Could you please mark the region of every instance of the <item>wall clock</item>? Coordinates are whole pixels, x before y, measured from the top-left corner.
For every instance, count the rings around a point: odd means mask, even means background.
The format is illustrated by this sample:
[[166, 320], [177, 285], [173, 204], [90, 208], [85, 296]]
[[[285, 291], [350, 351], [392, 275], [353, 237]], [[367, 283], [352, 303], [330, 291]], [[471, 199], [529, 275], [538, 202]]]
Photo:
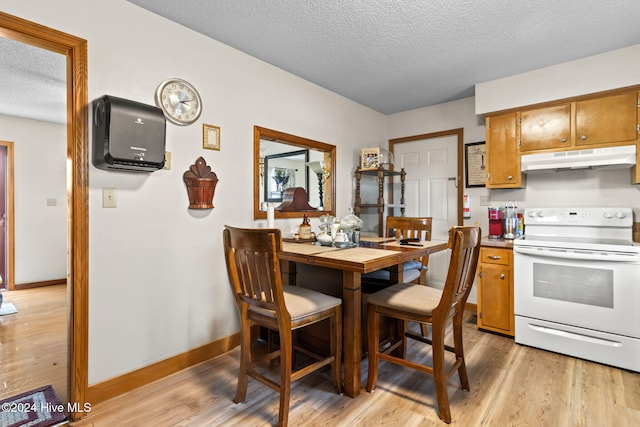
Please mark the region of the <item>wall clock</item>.
[[172, 78], [164, 81], [157, 87], [155, 94], [155, 104], [162, 109], [165, 116], [168, 120], [175, 124], [183, 126], [189, 125], [195, 122], [200, 116], [202, 109], [202, 105], [200, 95], [193, 85], [184, 80], [176, 78]]

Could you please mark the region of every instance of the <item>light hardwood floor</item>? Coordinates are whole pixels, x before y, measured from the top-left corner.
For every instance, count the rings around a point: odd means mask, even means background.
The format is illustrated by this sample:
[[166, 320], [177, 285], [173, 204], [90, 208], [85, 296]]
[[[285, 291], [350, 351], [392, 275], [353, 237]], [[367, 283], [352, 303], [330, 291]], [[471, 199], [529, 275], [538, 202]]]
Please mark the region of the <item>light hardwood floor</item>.
[[67, 402], [67, 322], [66, 285], [53, 285], [28, 289], [3, 292], [4, 303], [12, 302], [19, 311], [15, 314], [0, 316], [0, 367], [2, 367], [0, 385], [0, 399], [24, 392], [42, 386], [52, 384], [57, 395], [61, 402]]
[[[464, 338], [471, 391], [465, 392], [460, 389], [457, 374], [448, 382], [453, 426], [640, 426], [640, 374], [601, 365], [515, 344], [512, 339], [478, 330], [471, 320], [464, 325]], [[236, 350], [120, 396], [93, 406], [90, 416], [71, 424], [77, 426], [267, 426], [277, 422], [278, 395], [265, 386], [250, 379], [246, 403], [235, 405], [232, 400], [235, 390], [240, 351]], [[445, 425], [436, 415], [434, 383], [431, 377], [397, 366], [382, 362], [377, 389], [371, 394], [364, 391], [355, 399], [334, 393], [328, 368], [294, 383], [291, 394], [290, 426], [420, 426]], [[428, 347], [414, 342], [408, 350], [414, 357], [430, 360]], [[367, 364], [365, 360], [361, 377], [366, 381]]]

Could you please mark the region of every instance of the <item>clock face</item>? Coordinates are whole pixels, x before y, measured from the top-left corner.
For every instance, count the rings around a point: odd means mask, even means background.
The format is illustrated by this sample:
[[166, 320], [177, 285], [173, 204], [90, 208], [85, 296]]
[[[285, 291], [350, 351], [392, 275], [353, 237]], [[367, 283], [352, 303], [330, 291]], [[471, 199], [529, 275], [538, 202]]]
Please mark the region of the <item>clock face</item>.
[[180, 125], [188, 125], [194, 123], [200, 116], [202, 109], [201, 99], [196, 89], [189, 83], [181, 79], [168, 79], [160, 84], [157, 89], [155, 95], [155, 99], [156, 105], [162, 109], [166, 118], [173, 123]]

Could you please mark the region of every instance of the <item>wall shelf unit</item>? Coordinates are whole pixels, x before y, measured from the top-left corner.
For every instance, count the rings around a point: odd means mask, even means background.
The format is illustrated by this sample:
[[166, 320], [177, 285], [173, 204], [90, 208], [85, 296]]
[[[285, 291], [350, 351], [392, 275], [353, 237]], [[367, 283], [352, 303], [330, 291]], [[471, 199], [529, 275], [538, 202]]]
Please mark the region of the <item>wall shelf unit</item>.
[[[378, 218], [378, 235], [382, 237], [385, 229], [384, 225], [385, 215], [389, 214], [388, 209], [399, 208], [402, 216], [404, 216], [405, 208], [405, 179], [406, 173], [403, 168], [399, 171], [389, 170], [382, 167], [375, 169], [363, 169], [357, 167], [355, 173], [356, 182], [354, 212], [356, 216], [360, 216], [363, 209], [376, 209]], [[361, 192], [361, 182], [362, 176], [369, 176], [378, 179], [378, 196], [375, 203], [362, 203]], [[400, 176], [401, 191], [399, 204], [394, 203], [393, 177]], [[387, 193], [388, 199], [385, 205], [385, 179], [388, 178], [388, 189]]]

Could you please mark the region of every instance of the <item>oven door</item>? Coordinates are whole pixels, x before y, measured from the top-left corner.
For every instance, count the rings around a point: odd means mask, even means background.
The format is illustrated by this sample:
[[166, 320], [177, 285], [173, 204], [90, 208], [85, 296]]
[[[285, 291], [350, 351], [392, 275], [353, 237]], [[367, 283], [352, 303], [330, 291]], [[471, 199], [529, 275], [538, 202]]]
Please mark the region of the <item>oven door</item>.
[[640, 254], [603, 252], [538, 247], [516, 246], [514, 250], [514, 309], [516, 316], [522, 316], [635, 338], [640, 338], [640, 269]]

